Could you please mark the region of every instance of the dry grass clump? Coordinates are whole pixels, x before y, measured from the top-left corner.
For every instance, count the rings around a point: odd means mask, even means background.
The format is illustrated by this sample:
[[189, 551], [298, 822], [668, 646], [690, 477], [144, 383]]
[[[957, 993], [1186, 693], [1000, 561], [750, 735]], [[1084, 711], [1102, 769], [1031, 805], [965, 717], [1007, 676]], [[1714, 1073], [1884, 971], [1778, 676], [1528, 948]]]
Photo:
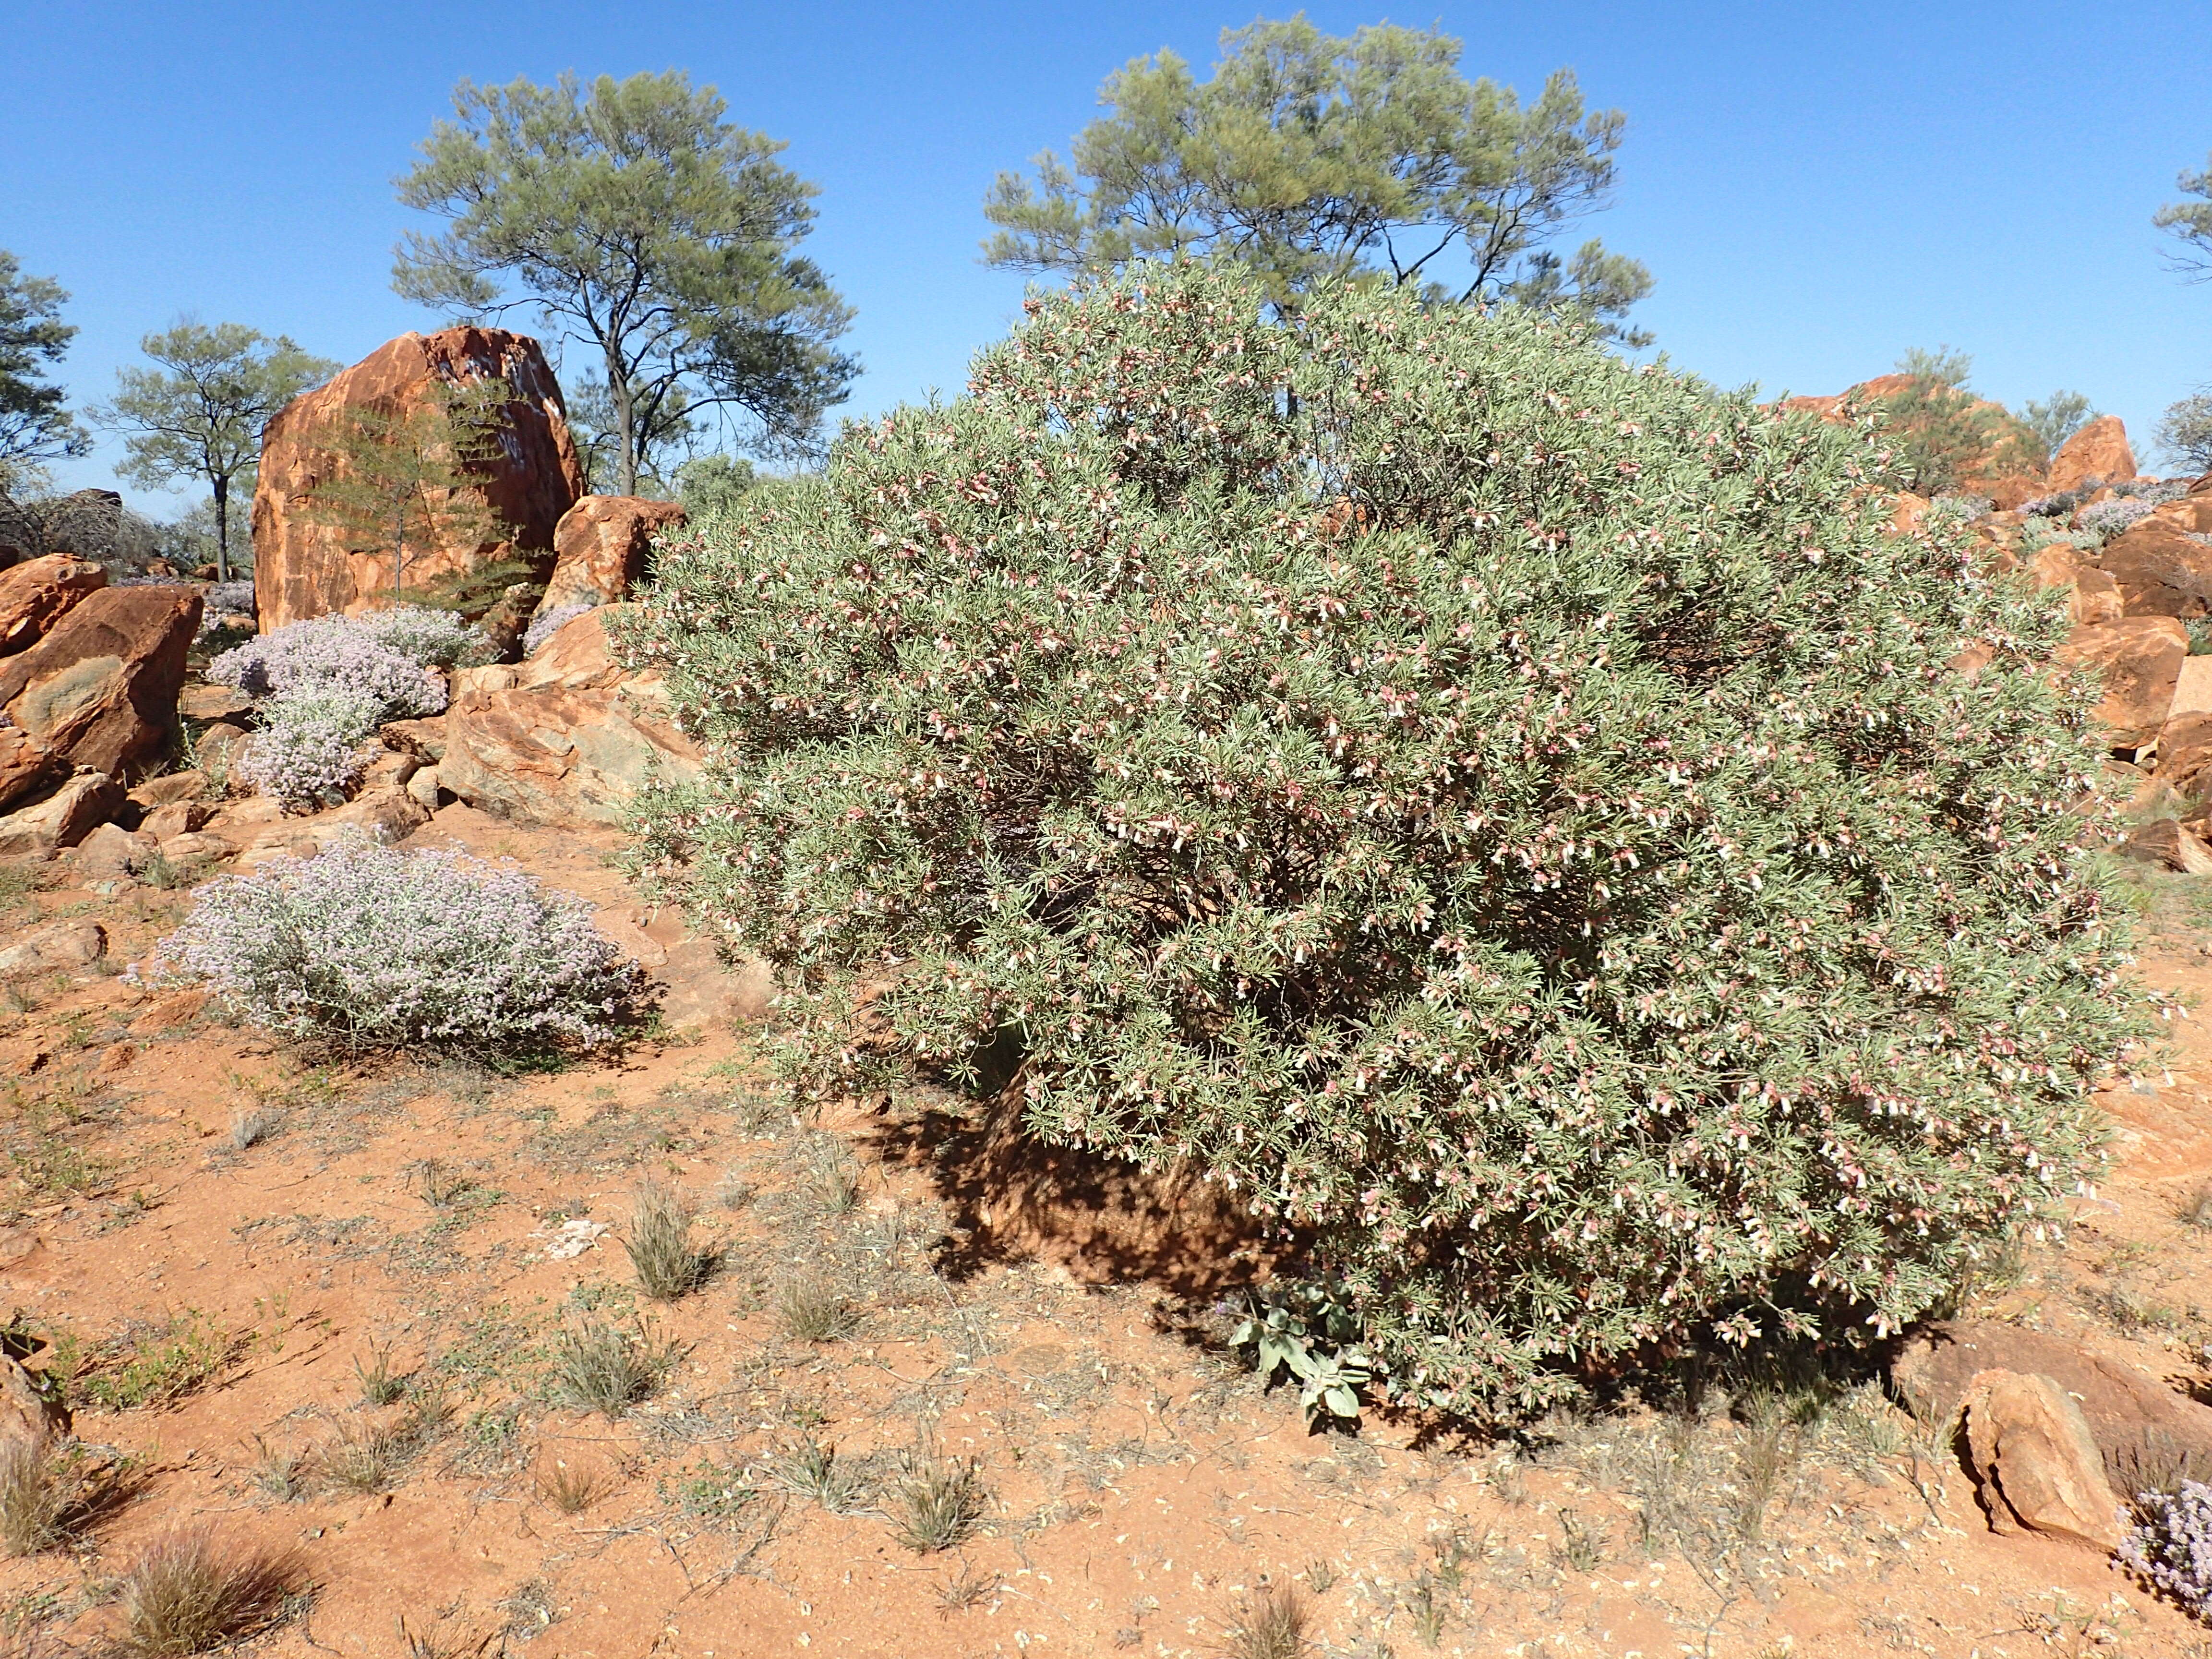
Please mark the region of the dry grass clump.
[[643, 1324], [629, 1333], [592, 1319], [579, 1327], [563, 1331], [556, 1340], [552, 1354], [550, 1391], [562, 1402], [615, 1419], [653, 1393], [678, 1357], [677, 1345], [659, 1340]]
[[858, 1472], [838, 1460], [835, 1447], [808, 1439], [794, 1449], [771, 1458], [769, 1469], [778, 1484], [793, 1495], [809, 1498], [833, 1515], [849, 1515], [861, 1509], [866, 1501], [864, 1483]]
[[97, 1455], [77, 1445], [16, 1439], [0, 1444], [0, 1542], [12, 1556], [27, 1556], [74, 1540], [135, 1494], [141, 1483], [131, 1464]]
[[1309, 1650], [1307, 1631], [1310, 1618], [1310, 1605], [1293, 1584], [1261, 1584], [1241, 1601], [1224, 1650], [1233, 1659], [1297, 1659]]
[[952, 1548], [969, 1537], [981, 1518], [986, 1496], [976, 1461], [943, 1457], [925, 1442], [910, 1455], [905, 1469], [889, 1492], [890, 1520], [901, 1543], [918, 1553], [932, 1553]]
[[597, 1470], [575, 1468], [557, 1459], [551, 1469], [539, 1475], [537, 1484], [539, 1495], [561, 1513], [572, 1516], [583, 1513], [605, 1493], [605, 1486]]
[[848, 1297], [818, 1273], [801, 1273], [787, 1277], [777, 1287], [775, 1305], [778, 1322], [786, 1334], [797, 1341], [813, 1343], [833, 1341], [850, 1332], [858, 1318]]
[[629, 1231], [623, 1243], [643, 1291], [653, 1299], [671, 1303], [698, 1289], [710, 1275], [717, 1261], [714, 1249], [696, 1245], [691, 1236], [691, 1213], [675, 1190], [662, 1182], [648, 1180], [636, 1190]]
[[221, 1540], [203, 1527], [175, 1531], [146, 1548], [125, 1574], [118, 1585], [127, 1651], [148, 1656], [185, 1656], [200, 1653], [267, 1628], [280, 1616], [289, 1596], [303, 1583], [304, 1573], [296, 1556]]

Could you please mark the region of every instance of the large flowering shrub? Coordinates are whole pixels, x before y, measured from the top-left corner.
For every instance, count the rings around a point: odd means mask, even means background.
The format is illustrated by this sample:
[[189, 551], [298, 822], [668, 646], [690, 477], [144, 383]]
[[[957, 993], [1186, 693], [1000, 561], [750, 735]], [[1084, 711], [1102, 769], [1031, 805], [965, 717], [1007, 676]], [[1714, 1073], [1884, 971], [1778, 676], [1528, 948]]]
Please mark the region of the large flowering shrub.
[[637, 994], [636, 970], [593, 925], [588, 904], [544, 889], [526, 872], [446, 851], [407, 851], [351, 842], [307, 860], [273, 860], [252, 874], [225, 876], [198, 888], [195, 912], [155, 950], [148, 976], [204, 980], [246, 1019], [285, 1036], [361, 1048], [416, 1044], [541, 1047], [558, 1039], [595, 1044], [613, 1037]]
[[392, 712], [391, 718], [436, 714], [444, 708], [447, 696], [443, 680], [425, 670], [433, 658], [418, 657], [386, 641], [368, 619], [335, 614], [289, 624], [213, 658], [204, 673], [207, 678], [260, 697], [308, 685], [337, 687], [371, 697]]
[[1158, 1165], [1187, 1159], [1310, 1237], [1367, 1329], [1366, 1353], [1398, 1396], [1461, 1409], [1560, 1397], [1589, 1370], [1673, 1340], [1881, 1332], [1936, 1307], [1976, 1254], [2045, 1216], [2087, 1167], [2098, 1132], [2086, 1089], [2130, 1029], [2116, 939], [2074, 807], [2097, 770], [2084, 687], [2046, 671], [2063, 620], [2014, 578], [1991, 578], [1958, 527], [1894, 534], [1874, 440], [1610, 356], [1571, 327], [1364, 289], [1314, 297], [1285, 322], [1235, 273], [1193, 269], [1032, 301], [1030, 322], [976, 362], [967, 396], [846, 429], [823, 472], [729, 515], [665, 561], [623, 648], [666, 672], [683, 720], [709, 747], [707, 781], [647, 793], [647, 848], [702, 915], [779, 970], [798, 1074], [821, 1089], [1009, 1054], [1034, 1133]]
[[2143, 1516], [2121, 1547], [2120, 1558], [2148, 1584], [2198, 1617], [2212, 1621], [2212, 1486], [2184, 1479], [2175, 1492], [2148, 1493], [2140, 1500]]

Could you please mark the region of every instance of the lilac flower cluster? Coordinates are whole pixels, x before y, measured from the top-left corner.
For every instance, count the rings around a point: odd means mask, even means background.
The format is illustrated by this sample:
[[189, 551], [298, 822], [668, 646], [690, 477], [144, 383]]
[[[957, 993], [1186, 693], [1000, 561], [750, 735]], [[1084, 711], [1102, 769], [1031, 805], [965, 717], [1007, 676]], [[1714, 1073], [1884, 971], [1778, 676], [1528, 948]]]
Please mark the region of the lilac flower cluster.
[[532, 654], [569, 622], [596, 607], [587, 601], [556, 607], [549, 611], [541, 611], [533, 617], [523, 637], [523, 650], [526, 656]]
[[547, 891], [526, 872], [448, 851], [402, 851], [359, 841], [342, 843], [310, 860], [276, 859], [252, 874], [222, 877], [198, 890], [198, 906], [181, 927], [155, 948], [143, 978], [204, 981], [245, 1019], [283, 1036], [362, 1048], [411, 1044], [542, 1047], [561, 1039], [589, 1045], [609, 1041], [637, 1006], [641, 975], [592, 924], [590, 906], [574, 896]]
[[2087, 507], [2080, 515], [2079, 528], [2099, 537], [2100, 540], [2108, 540], [2150, 514], [2155, 504], [2138, 498], [2116, 496]]
[[2197, 1616], [2212, 1621], [2212, 1486], [2185, 1479], [2174, 1493], [2146, 1493], [2139, 1499], [2144, 1515], [2119, 1550], [2120, 1559], [2152, 1587]]
[[342, 688], [374, 700], [393, 717], [441, 713], [447, 697], [443, 682], [417, 661], [381, 642], [361, 619], [332, 615], [288, 625], [214, 658], [206, 670], [206, 678], [261, 698], [311, 685]]
[[491, 651], [485, 635], [454, 612], [419, 605], [400, 605], [367, 613], [351, 619], [372, 641], [418, 665], [452, 667], [475, 665], [489, 659]]
[[232, 769], [237, 777], [288, 805], [311, 809], [342, 802], [358, 781], [364, 767], [362, 746], [380, 722], [383, 708], [374, 697], [340, 685], [309, 682], [278, 694], [262, 708], [260, 727], [242, 747]]

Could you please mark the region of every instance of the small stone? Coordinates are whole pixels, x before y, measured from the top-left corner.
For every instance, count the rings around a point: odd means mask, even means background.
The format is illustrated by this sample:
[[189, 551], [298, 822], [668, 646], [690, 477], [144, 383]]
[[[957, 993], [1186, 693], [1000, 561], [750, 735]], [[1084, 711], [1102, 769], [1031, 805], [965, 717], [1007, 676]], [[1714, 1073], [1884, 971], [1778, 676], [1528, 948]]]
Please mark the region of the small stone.
[[2125, 1535], [2122, 1505], [2105, 1478], [2102, 1458], [2080, 1406], [2051, 1377], [1994, 1370], [1977, 1373], [1969, 1383], [1964, 1408], [1970, 1462], [1992, 1530], [2001, 1534], [2027, 1530], [2087, 1544], [2109, 1553]]

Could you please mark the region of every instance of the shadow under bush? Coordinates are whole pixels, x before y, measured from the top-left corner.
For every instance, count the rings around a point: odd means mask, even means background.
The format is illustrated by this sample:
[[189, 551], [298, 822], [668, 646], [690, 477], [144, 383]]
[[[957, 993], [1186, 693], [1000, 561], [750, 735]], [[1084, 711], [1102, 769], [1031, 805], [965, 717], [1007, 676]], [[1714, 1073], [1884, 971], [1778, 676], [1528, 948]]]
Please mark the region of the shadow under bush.
[[2042, 1220], [2094, 1158], [2090, 1082], [2135, 1029], [2115, 923], [2077, 805], [2097, 759], [2087, 684], [2048, 667], [2064, 619], [2023, 583], [1985, 574], [1956, 525], [1895, 532], [1878, 433], [1778, 416], [1685, 375], [1612, 357], [1573, 325], [1365, 289], [1314, 296], [1285, 320], [1237, 272], [1193, 268], [1033, 300], [1028, 325], [976, 362], [968, 396], [847, 428], [821, 477], [792, 482], [664, 553], [657, 586], [620, 638], [633, 663], [664, 671], [683, 724], [708, 748], [708, 777], [644, 795], [645, 852], [707, 926], [775, 966], [790, 1018], [783, 1059], [799, 1087], [832, 1092], [960, 1067], [1018, 1032], [1021, 1121], [1043, 1143], [1203, 1176], [1239, 1204], [1311, 1241], [1314, 1267], [1346, 1287], [1395, 1401], [1450, 1412], [1538, 1407], [1655, 1350], [1878, 1336], [1935, 1308], [1974, 1255]]

